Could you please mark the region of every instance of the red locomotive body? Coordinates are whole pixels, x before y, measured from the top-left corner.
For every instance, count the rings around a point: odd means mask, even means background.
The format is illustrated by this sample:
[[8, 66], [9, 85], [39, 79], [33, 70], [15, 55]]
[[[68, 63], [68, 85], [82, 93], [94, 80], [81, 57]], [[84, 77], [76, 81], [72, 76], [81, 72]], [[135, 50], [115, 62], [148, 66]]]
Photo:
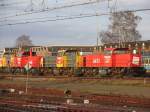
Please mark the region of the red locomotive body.
[[83, 64], [86, 70], [84, 71], [92, 70], [97, 69], [97, 71], [100, 70], [106, 70], [106, 72], [113, 73], [128, 72], [126, 71], [131, 72], [142, 72], [142, 70], [140, 69], [142, 65], [141, 64], [141, 54], [139, 54], [136, 50], [136, 53], [133, 49], [133, 51], [127, 48], [107, 48], [103, 51], [105, 52], [100, 54], [96, 54], [84, 55], [83, 58]]
[[31, 51], [29, 52], [24, 52], [20, 53], [16, 58], [15, 56], [15, 60], [14, 58], [16, 66], [14, 67], [20, 68], [24, 68], [28, 63], [30, 67], [33, 68], [37, 68], [41, 67], [41, 64], [42, 56], [36, 56], [36, 53], [35, 53]]
[[105, 49], [105, 50], [103, 54], [93, 54], [84, 56], [85, 60], [85, 67], [140, 67], [141, 65], [141, 54], [135, 54], [131, 52], [128, 48], [109, 48]]
[[113, 57], [113, 66], [111, 67], [140, 67], [141, 65], [141, 59], [140, 61], [141, 57], [140, 59], [141, 56], [140, 55], [128, 54], [115, 54], [111, 57]]
[[138, 54], [138, 52], [133, 52], [127, 48], [115, 48], [117, 49], [113, 49], [111, 53], [112, 66], [109, 67], [141, 67], [141, 54]]
[[88, 55], [84, 56], [85, 64], [84, 63], [85, 67], [100, 67], [104, 66], [104, 56], [101, 54], [94, 54], [92, 55]]

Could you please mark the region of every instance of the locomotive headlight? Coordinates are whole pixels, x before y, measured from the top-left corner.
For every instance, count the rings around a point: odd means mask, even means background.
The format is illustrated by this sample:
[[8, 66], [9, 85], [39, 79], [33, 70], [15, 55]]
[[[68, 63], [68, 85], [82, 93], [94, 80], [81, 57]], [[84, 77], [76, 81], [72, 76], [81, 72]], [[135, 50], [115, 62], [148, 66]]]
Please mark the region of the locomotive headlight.
[[137, 53], [136, 50], [133, 50], [133, 54], [136, 54]]
[[83, 55], [83, 52], [80, 52], [80, 55]]

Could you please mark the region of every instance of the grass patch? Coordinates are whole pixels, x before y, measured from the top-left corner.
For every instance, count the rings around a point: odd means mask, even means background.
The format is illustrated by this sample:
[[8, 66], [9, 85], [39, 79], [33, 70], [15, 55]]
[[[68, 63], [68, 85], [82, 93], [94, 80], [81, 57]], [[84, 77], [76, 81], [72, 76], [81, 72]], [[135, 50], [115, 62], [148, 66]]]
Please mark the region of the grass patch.
[[[30, 87], [41, 88], [51, 88], [63, 90], [69, 89], [75, 92], [80, 92], [88, 94], [88, 93], [95, 94], [114, 94], [125, 95], [141, 97], [145, 97], [150, 98], [150, 82], [148, 82], [145, 84], [144, 85], [144, 81], [140, 80], [118, 80], [120, 79], [114, 80], [79, 80], [75, 79], [69, 80], [52, 80], [46, 79], [48, 80], [42, 79], [29, 79], [29, 85]], [[0, 84], [10, 84], [25, 85], [25, 82], [26, 80], [22, 78], [20, 79], [16, 78], [18, 79], [8, 80], [0, 80]]]

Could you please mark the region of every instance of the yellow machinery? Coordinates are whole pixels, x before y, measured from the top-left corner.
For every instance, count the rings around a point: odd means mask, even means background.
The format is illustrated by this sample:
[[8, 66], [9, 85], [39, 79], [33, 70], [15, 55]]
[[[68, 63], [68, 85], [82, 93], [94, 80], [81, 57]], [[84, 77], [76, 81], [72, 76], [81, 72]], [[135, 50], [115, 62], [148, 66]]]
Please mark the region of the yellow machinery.
[[60, 68], [58, 67], [62, 68], [61, 67], [67, 68], [66, 67], [72, 68], [71, 67], [77, 68], [75, 67], [80, 67], [81, 65], [81, 61], [82, 63], [81, 59], [82, 59], [79, 52], [76, 50], [62, 50], [58, 52], [58, 55], [56, 61], [56, 67]]

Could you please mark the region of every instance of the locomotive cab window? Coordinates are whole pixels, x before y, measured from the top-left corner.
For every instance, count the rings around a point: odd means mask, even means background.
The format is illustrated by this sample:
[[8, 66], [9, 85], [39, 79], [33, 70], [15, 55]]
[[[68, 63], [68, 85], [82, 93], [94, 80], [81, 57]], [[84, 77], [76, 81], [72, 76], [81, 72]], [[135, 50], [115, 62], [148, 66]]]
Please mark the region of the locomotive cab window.
[[32, 52], [32, 56], [36, 56], [36, 52]]
[[[24, 56], [25, 57], [30, 56], [30, 52], [24, 52], [17, 55], [20, 57]], [[36, 56], [36, 52], [32, 52], [32, 56]]]
[[105, 50], [104, 53], [104, 55], [111, 55], [112, 53], [112, 51], [110, 50]]
[[126, 54], [130, 53], [129, 49], [127, 48], [118, 48], [114, 50], [114, 54]]
[[60, 50], [59, 52], [58, 50], [58, 56], [64, 56], [64, 52], [66, 52], [64, 50]]
[[66, 52], [65, 55], [69, 56], [73, 56], [77, 53], [73, 52]]
[[149, 51], [145, 52], [147, 51], [143, 51], [142, 54], [142, 55], [146, 56], [150, 56], [150, 52]]
[[147, 62], [148, 66], [150, 63], [150, 59], [148, 59], [148, 64]]
[[[30, 52], [25, 52], [21, 55], [24, 56], [30, 56]], [[32, 52], [32, 56], [36, 56], [36, 52]]]
[[77, 54], [77, 50], [67, 50], [65, 53], [65, 55], [70, 56], [75, 56], [73, 55]]
[[144, 64], [148, 64], [148, 59], [145, 59], [144, 62]]

